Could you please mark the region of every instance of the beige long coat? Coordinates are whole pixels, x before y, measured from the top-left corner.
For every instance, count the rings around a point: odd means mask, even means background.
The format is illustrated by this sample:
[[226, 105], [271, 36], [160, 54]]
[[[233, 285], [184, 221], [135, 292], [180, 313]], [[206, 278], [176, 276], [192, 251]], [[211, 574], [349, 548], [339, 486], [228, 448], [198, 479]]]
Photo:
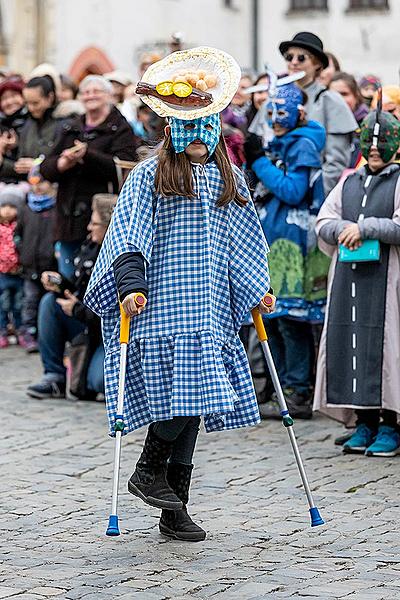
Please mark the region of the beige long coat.
[[[400, 414], [400, 245], [390, 245], [386, 295], [386, 306], [383, 345], [381, 404], [382, 408], [392, 410]], [[328, 296], [327, 311], [320, 344], [313, 409], [339, 421], [350, 427], [355, 424], [355, 415], [354, 408], [363, 408], [346, 405], [327, 405], [326, 374], [326, 350], [327, 328], [332, 282], [334, 278], [337, 256], [337, 246], [326, 243], [319, 235], [322, 227], [327, 223], [342, 221], [342, 192], [344, 179], [331, 192], [322, 207], [317, 218], [316, 227], [320, 249], [332, 259], [328, 277]], [[393, 221], [400, 227], [400, 177], [395, 190]], [[347, 223], [343, 220], [343, 226]], [[371, 280], [371, 285], [375, 284]]]

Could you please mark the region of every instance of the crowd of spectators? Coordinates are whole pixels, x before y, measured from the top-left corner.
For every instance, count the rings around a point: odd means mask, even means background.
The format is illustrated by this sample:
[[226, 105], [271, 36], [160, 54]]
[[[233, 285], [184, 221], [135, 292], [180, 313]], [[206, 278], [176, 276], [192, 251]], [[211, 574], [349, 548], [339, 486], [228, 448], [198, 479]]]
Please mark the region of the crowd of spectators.
[[[163, 136], [166, 123], [135, 95], [134, 77], [117, 70], [101, 75], [88, 75], [78, 83], [48, 65], [39, 65], [27, 79], [13, 73], [4, 77], [0, 84], [0, 347], [2, 351], [14, 340], [29, 353], [40, 351], [44, 373], [43, 379], [29, 386], [27, 393], [36, 398], [64, 397], [66, 393], [79, 397], [102, 398], [104, 393], [102, 344], [98, 318], [82, 304], [83, 295], [126, 173], [138, 162], [154, 153]], [[223, 132], [231, 161], [248, 174], [252, 192], [271, 248], [272, 265], [279, 271], [279, 251], [273, 252], [275, 238], [301, 243], [280, 230], [281, 195], [286, 193], [285, 223], [292, 218], [294, 223], [306, 213], [310, 228], [325, 198], [347, 170], [357, 168], [361, 161], [359, 131], [360, 123], [376, 105], [380, 81], [376, 76], [366, 75], [358, 83], [353, 75], [342, 71], [336, 56], [324, 51], [321, 40], [311, 33], [301, 32], [279, 46], [287, 68], [277, 76], [293, 75], [296, 82], [302, 112], [300, 118], [302, 138], [296, 139], [297, 149], [287, 158], [288, 149], [275, 144], [275, 155], [260, 163], [260, 150], [269, 142], [265, 111], [272, 72], [243, 73], [236, 95], [222, 114]], [[287, 399], [292, 399], [292, 410], [301, 418], [311, 418], [311, 399], [314, 382], [314, 366], [326, 298], [327, 264], [314, 256], [314, 265], [318, 262], [318, 282], [307, 299], [308, 304], [298, 305], [299, 293], [290, 288], [289, 277], [277, 284], [276, 294], [286, 300], [270, 323], [271, 345]], [[262, 415], [269, 418], [273, 388], [251, 325], [242, 329], [242, 338], [247, 348]], [[383, 87], [383, 108], [400, 119], [400, 87], [393, 85]], [[304, 140], [307, 136], [314, 149], [304, 163]], [[276, 212], [264, 211], [267, 199], [271, 208], [276, 200]], [[278, 163], [288, 161], [284, 173]]]

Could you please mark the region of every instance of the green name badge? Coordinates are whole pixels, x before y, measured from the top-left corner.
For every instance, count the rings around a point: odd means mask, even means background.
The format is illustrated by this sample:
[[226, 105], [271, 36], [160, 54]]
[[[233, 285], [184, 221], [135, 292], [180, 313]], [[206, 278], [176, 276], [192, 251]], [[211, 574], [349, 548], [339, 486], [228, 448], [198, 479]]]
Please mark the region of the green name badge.
[[380, 244], [379, 240], [368, 239], [363, 241], [360, 247], [354, 250], [351, 250], [340, 243], [339, 247], [339, 262], [361, 262], [380, 261]]

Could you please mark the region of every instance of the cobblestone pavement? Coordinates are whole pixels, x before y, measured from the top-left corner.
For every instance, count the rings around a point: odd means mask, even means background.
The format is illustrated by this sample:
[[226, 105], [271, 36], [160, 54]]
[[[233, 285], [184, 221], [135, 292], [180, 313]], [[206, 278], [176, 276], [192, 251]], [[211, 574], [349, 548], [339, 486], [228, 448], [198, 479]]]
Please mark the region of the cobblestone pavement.
[[8, 348], [0, 353], [0, 383], [3, 429], [1, 444], [0, 525], [0, 598], [37, 599], [49, 598], [97, 600], [108, 599], [228, 599], [345, 598], [352, 600], [400, 599], [400, 564], [399, 511], [400, 457], [391, 460], [343, 456], [332, 440], [342, 427], [323, 418], [297, 423], [296, 433], [316, 498], [327, 525], [310, 529], [307, 507], [285, 430], [279, 423], [267, 423], [247, 430], [217, 434], [201, 434], [197, 449], [191, 512], [208, 531], [206, 542], [194, 544], [164, 540], [157, 531], [158, 512], [127, 493], [124, 487], [140, 450], [144, 430], [126, 437], [123, 445], [120, 505], [121, 537], [108, 539], [104, 534], [110, 507], [113, 443], [107, 435], [104, 407], [97, 403], [32, 400], [24, 395], [25, 386], [40, 375], [38, 357], [28, 357], [18, 348]]

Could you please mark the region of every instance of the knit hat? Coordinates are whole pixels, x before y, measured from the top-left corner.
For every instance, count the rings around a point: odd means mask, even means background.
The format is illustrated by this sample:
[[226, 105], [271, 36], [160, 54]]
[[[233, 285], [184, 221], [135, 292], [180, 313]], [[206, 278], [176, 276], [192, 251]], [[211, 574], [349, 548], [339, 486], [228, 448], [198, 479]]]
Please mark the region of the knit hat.
[[0, 85], [0, 101], [2, 96], [6, 91], [13, 91], [17, 92], [22, 95], [22, 91], [25, 85], [24, 81], [20, 78], [13, 77], [11, 78], [5, 79]]
[[378, 90], [381, 85], [381, 82], [379, 78], [373, 75], [366, 75], [360, 79], [359, 83], [359, 87], [362, 88], [371, 85], [376, 89], [374, 90]]
[[12, 206], [18, 209], [20, 207], [24, 200], [25, 195], [22, 196], [21, 194], [13, 190], [8, 190], [7, 187], [0, 191], [0, 206]]

